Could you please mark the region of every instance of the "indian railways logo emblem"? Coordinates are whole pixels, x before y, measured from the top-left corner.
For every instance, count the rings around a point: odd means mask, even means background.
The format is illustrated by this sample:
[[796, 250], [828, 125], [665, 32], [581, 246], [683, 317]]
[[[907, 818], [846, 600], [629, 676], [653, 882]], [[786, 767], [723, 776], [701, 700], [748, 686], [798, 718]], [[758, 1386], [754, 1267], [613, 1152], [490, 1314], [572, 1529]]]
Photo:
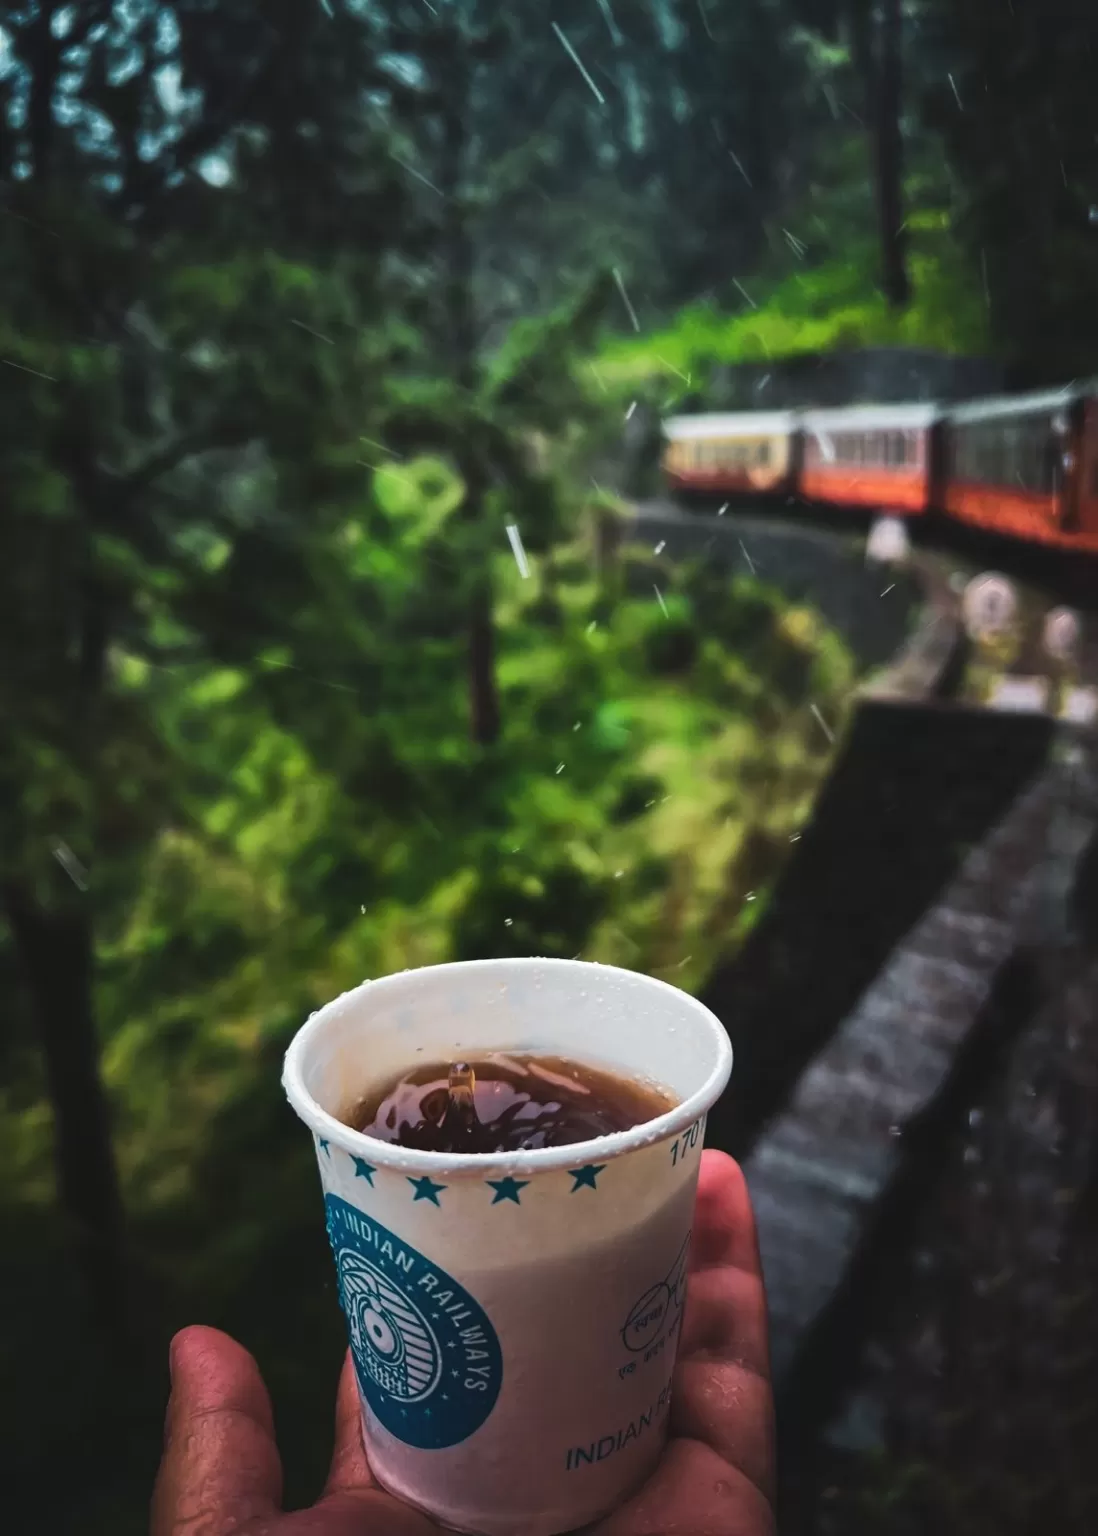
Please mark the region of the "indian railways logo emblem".
[[339, 1289], [361, 1392], [380, 1424], [402, 1442], [422, 1449], [437, 1449], [461, 1443], [483, 1424], [496, 1404], [502, 1378], [502, 1356], [497, 1336], [485, 1313], [468, 1292], [410, 1246], [345, 1201], [331, 1194], [326, 1197], [328, 1231], [336, 1262]]

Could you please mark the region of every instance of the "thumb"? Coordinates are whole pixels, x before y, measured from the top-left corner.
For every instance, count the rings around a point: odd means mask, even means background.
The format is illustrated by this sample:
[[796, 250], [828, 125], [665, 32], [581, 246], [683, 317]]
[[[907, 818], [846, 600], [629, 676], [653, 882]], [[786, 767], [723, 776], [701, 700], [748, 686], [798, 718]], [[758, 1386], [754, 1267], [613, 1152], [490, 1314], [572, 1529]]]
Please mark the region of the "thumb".
[[368, 1488], [376, 1486], [365, 1455], [362, 1437], [359, 1399], [354, 1366], [350, 1350], [345, 1355], [337, 1394], [334, 1450], [324, 1495]]
[[198, 1326], [185, 1329], [173, 1338], [170, 1350], [172, 1387], [167, 1416], [165, 1447], [153, 1494], [150, 1536], [226, 1536], [277, 1510], [281, 1495], [282, 1473], [269, 1397], [254, 1359], [241, 1345], [219, 1330]]

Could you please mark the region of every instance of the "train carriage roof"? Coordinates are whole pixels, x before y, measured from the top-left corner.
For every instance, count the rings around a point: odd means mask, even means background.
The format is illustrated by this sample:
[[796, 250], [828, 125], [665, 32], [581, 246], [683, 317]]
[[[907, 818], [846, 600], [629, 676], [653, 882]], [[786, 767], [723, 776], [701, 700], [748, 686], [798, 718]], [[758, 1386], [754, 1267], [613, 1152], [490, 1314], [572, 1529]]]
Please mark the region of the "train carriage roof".
[[813, 434], [822, 433], [927, 429], [943, 416], [942, 406], [932, 402], [903, 402], [894, 404], [880, 404], [807, 411], [800, 414], [800, 423], [804, 431]]
[[949, 408], [945, 413], [945, 420], [961, 424], [1032, 415], [1049, 415], [1069, 407], [1081, 396], [1093, 393], [1093, 386], [1080, 382], [1057, 389], [1012, 396], [993, 397], [969, 402]]
[[670, 440], [690, 440], [719, 438], [788, 436], [796, 427], [796, 417], [794, 412], [745, 412], [741, 413], [707, 413], [670, 417], [662, 423], [663, 435]]

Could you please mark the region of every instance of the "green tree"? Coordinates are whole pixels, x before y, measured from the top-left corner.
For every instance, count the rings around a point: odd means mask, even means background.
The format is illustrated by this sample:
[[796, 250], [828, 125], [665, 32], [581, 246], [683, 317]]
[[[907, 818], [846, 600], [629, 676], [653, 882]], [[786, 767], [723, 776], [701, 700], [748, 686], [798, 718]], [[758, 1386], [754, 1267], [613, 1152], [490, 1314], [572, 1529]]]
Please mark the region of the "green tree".
[[473, 0], [434, 14], [398, 1], [386, 13], [387, 66], [396, 79], [415, 79], [410, 115], [398, 102], [392, 117], [393, 132], [409, 158], [401, 162], [420, 185], [424, 261], [431, 278], [414, 310], [424, 344], [418, 377], [407, 377], [395, 391], [385, 446], [408, 452], [444, 452], [457, 467], [465, 489], [462, 516], [465, 531], [453, 551], [463, 556], [460, 581], [468, 655], [471, 735], [482, 747], [494, 743], [500, 732], [490, 553], [504, 537], [504, 523], [514, 521], [531, 552], [545, 548], [560, 531], [559, 505], [550, 479], [531, 461], [529, 434], [560, 429], [585, 406], [573, 366], [577, 350], [591, 345], [608, 296], [606, 280], [589, 283], [579, 303], [563, 303], [543, 322], [523, 326], [503, 351], [495, 344], [500, 313], [488, 293], [487, 270], [494, 253], [492, 232], [520, 200], [528, 177], [543, 159], [544, 140], [537, 137], [521, 148], [499, 143], [500, 101], [518, 76], [515, 61], [503, 68], [513, 47], [525, 58], [530, 46], [518, 15]]
[[[6, 187], [0, 260], [0, 447], [6, 488], [0, 538], [3, 641], [0, 855], [3, 901], [45, 1058], [54, 1115], [59, 1198], [83, 1249], [99, 1313], [117, 1323], [124, 1315], [121, 1205], [96, 1054], [95, 932], [129, 890], [143, 849], [177, 804], [173, 764], [136, 698], [119, 687], [119, 664], [129, 654], [166, 666], [211, 644], [229, 627], [224, 605], [256, 599], [273, 633], [286, 630], [271, 589], [301, 601], [309, 593], [304, 550], [348, 488], [364, 489], [354, 446], [367, 418], [377, 370], [362, 324], [376, 315], [380, 256], [400, 217], [400, 190], [362, 123], [361, 90], [373, 77], [369, 28], [346, 12], [333, 19], [304, 2], [274, 16], [263, 5], [90, 1], [79, 8], [45, 0], [2, 8], [0, 174]], [[333, 242], [324, 278], [302, 259]]]
[[1005, 8], [987, 0], [956, 7], [945, 0], [923, 0], [920, 10], [925, 57], [922, 96], [924, 114], [943, 139], [957, 183], [958, 222], [975, 269], [981, 273], [994, 328], [1016, 364], [1033, 380], [1056, 381], [1093, 372], [1098, 333], [1098, 186], [1098, 96], [1093, 87], [1094, 60], [1098, 57], [1098, 19], [1092, 9], [1069, 0], [1014, 0]]

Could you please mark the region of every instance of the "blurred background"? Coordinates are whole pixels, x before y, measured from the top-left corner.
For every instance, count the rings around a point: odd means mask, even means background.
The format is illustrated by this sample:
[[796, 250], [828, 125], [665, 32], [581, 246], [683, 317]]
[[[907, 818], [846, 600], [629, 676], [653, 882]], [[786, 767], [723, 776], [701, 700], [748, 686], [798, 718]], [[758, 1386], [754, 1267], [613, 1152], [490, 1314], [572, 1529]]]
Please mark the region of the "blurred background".
[[1081, 551], [919, 534], [873, 553], [870, 516], [743, 497], [686, 505], [659, 472], [660, 420], [685, 413], [964, 398], [1084, 382], [1098, 371], [1098, 22], [1083, 0], [458, 0], [0, 0], [0, 1465], [14, 1532], [143, 1532], [167, 1394], [166, 1341], [185, 1322], [225, 1326], [254, 1351], [272, 1389], [292, 1504], [315, 1497], [329, 1454], [333, 1388], [344, 1344], [310, 1145], [278, 1085], [282, 1050], [312, 1008], [367, 977], [447, 959], [534, 953], [623, 964], [697, 992], [727, 1023], [738, 1063], [708, 1138], [745, 1160], [760, 1216], [780, 1405], [783, 1529], [801, 1534], [1098, 1530], [1098, 920], [1094, 567]]

